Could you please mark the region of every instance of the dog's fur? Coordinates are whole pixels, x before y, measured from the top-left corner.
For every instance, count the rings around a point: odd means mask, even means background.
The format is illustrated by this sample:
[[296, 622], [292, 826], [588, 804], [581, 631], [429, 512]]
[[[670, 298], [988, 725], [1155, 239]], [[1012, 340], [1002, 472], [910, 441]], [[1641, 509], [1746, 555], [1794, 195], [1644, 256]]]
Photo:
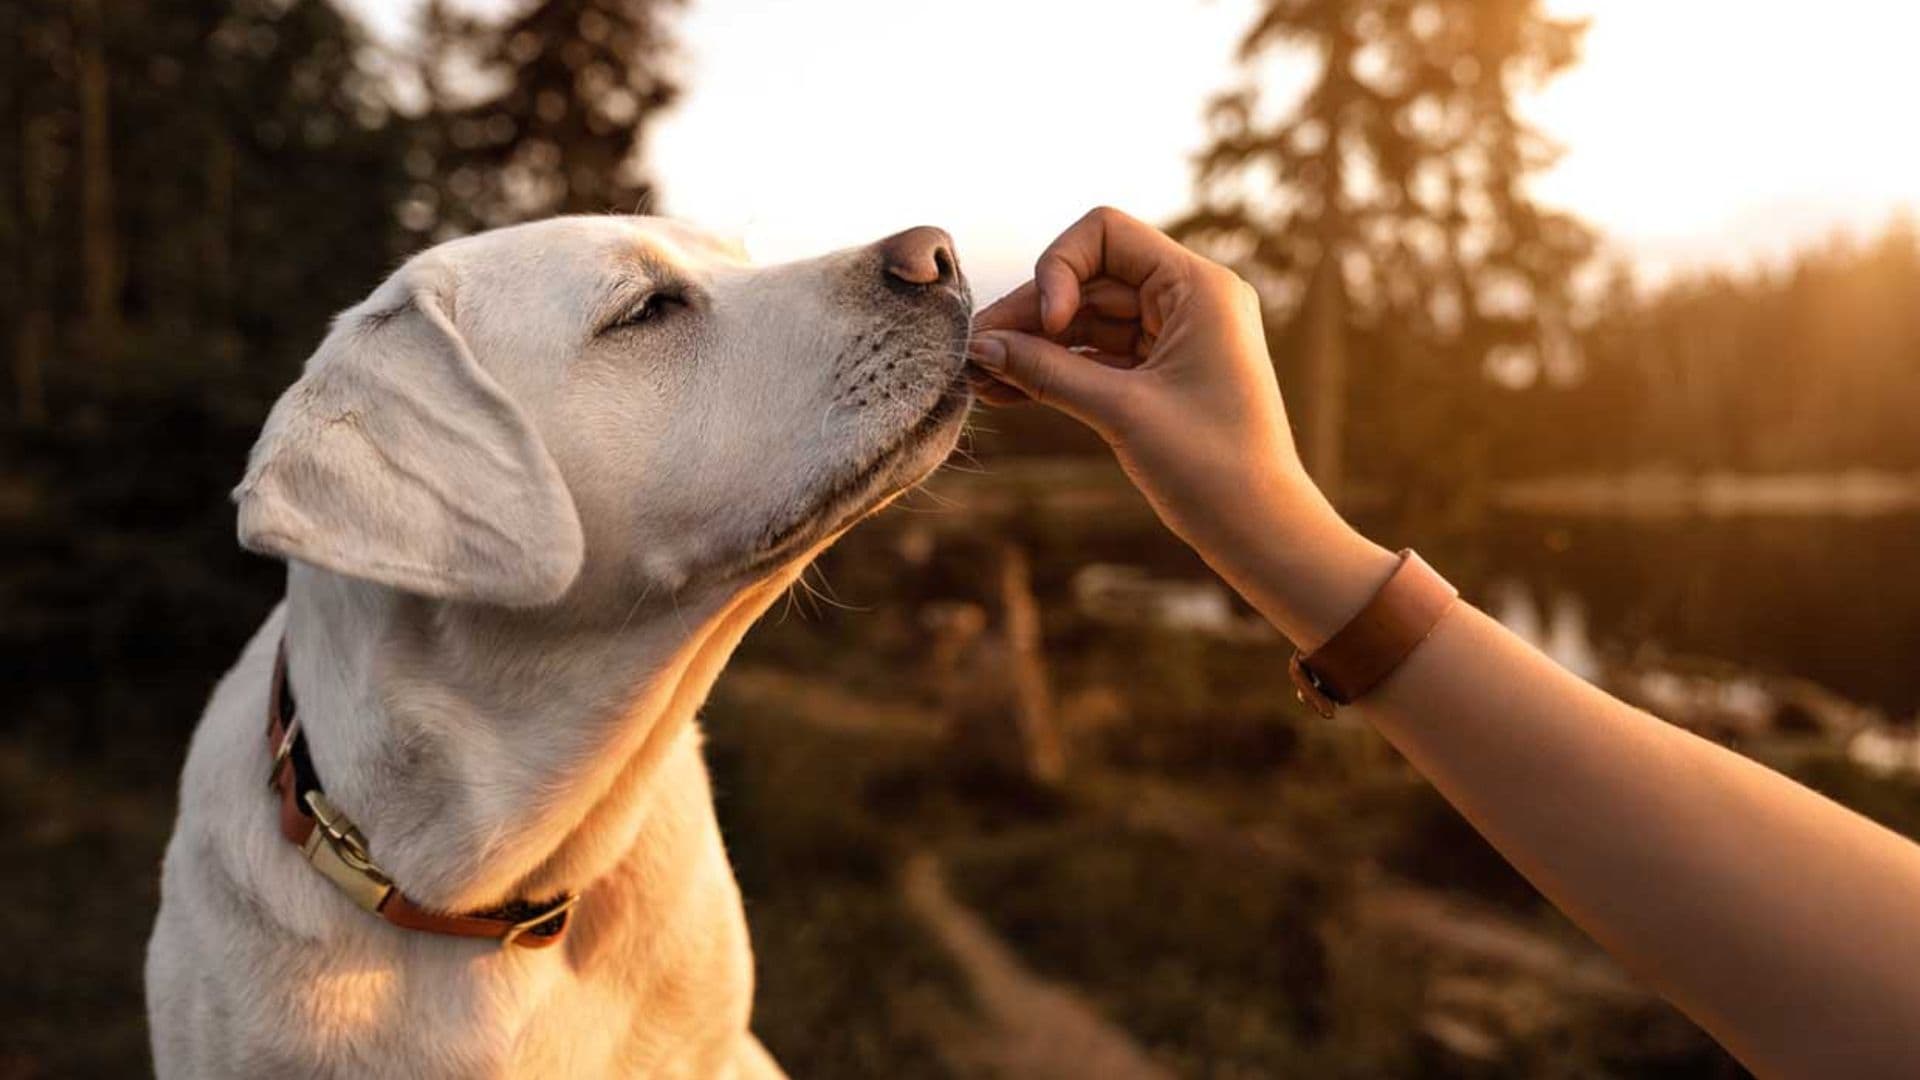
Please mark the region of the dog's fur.
[[[747, 1028], [753, 974], [740, 902], [715, 823], [694, 714], [742, 633], [844, 527], [929, 471], [950, 451], [967, 404], [961, 371], [969, 305], [962, 282], [914, 289], [887, 278], [877, 246], [761, 269], [709, 236], [659, 218], [562, 218], [452, 241], [417, 256], [337, 323], [271, 414], [236, 493], [242, 544], [289, 560], [288, 592], [217, 688], [190, 746], [146, 971], [153, 1054], [160, 1077], [778, 1076]], [[375, 858], [417, 902], [456, 912], [583, 891], [565, 942], [539, 951], [398, 929], [351, 904], [277, 832], [264, 728], [273, 651], [283, 634], [310, 754], [331, 798], [363, 827]]]

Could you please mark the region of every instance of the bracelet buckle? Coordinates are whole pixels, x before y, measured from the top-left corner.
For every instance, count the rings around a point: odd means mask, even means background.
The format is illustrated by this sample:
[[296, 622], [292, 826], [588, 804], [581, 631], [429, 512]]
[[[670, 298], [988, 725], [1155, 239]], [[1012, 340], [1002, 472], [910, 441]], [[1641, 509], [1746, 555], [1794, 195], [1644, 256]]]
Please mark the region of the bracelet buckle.
[[1311, 708], [1324, 719], [1332, 719], [1335, 713], [1336, 702], [1329, 696], [1317, 676], [1304, 664], [1302, 655], [1296, 649], [1289, 663], [1289, 673], [1295, 686], [1296, 699], [1302, 704]]

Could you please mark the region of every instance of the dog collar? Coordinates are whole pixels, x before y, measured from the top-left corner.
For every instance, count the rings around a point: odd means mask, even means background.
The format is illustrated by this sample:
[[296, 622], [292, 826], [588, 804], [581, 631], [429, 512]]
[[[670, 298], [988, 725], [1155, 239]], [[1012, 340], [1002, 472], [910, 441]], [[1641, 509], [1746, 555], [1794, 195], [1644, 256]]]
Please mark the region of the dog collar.
[[544, 905], [515, 900], [499, 907], [469, 914], [452, 914], [428, 910], [407, 897], [370, 855], [365, 838], [350, 818], [325, 796], [308, 753], [286, 671], [286, 649], [284, 636], [277, 650], [267, 712], [270, 765], [269, 785], [279, 796], [278, 827], [285, 838], [300, 849], [309, 863], [357, 905], [400, 928], [465, 937], [494, 939], [504, 947], [544, 948], [559, 942], [570, 924], [570, 913], [580, 896], [571, 891]]

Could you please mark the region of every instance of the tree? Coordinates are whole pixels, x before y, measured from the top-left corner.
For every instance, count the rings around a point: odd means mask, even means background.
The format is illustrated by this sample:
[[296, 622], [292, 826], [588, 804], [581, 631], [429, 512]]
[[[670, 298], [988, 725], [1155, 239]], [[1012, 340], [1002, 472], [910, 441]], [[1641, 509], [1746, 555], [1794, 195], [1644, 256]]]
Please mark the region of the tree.
[[461, 17], [435, 0], [423, 10], [421, 79], [432, 109], [415, 200], [432, 204], [432, 217], [448, 232], [499, 225], [555, 213], [633, 211], [646, 208], [654, 190], [638, 164], [648, 122], [676, 99], [679, 89], [666, 70], [674, 48], [666, 17], [684, 0], [542, 0], [500, 26]]
[[50, 236], [57, 174], [55, 147], [61, 125], [57, 106], [48, 88], [56, 86], [73, 51], [66, 44], [68, 25], [38, 0], [0, 7], [0, 68], [13, 77], [0, 80], [0, 144], [7, 148], [0, 156], [0, 273], [0, 309], [8, 326], [15, 417], [26, 427], [39, 427], [47, 422], [46, 368], [53, 342], [51, 259], [45, 257], [53, 242]]
[[115, 211], [109, 71], [106, 55], [106, 30], [98, 0], [75, 0], [73, 5], [75, 62], [79, 119], [82, 274], [85, 326], [82, 338], [96, 367], [112, 368], [119, 342], [120, 269], [119, 242]]
[[[1241, 64], [1254, 72], [1284, 46], [1309, 54], [1318, 66], [1309, 89], [1293, 109], [1274, 119], [1254, 79], [1216, 99], [1210, 111], [1213, 137], [1197, 163], [1197, 209], [1173, 226], [1179, 235], [1241, 268], [1276, 307], [1277, 355], [1304, 352], [1304, 393], [1297, 394], [1306, 461], [1330, 493], [1343, 487], [1350, 380], [1373, 376], [1379, 430], [1413, 429], [1430, 457], [1435, 435], [1472, 429], [1457, 412], [1467, 404], [1490, 351], [1528, 349], [1539, 363], [1565, 344], [1569, 278], [1592, 247], [1588, 232], [1574, 219], [1536, 206], [1522, 187], [1527, 177], [1553, 160], [1554, 148], [1514, 114], [1515, 87], [1549, 79], [1575, 62], [1584, 24], [1546, 17], [1537, 0], [1267, 0], [1240, 47]], [[1349, 355], [1371, 358], [1378, 371], [1349, 371]]]
[[[17, 0], [0, 8], [0, 365], [10, 377], [10, 408], [0, 409], [0, 489], [31, 493], [28, 512], [8, 515], [0, 645], [33, 697], [79, 669], [116, 672], [115, 679], [66, 686], [74, 745], [98, 742], [102, 716], [124, 734], [140, 715], [164, 725], [194, 715], [205, 688], [172, 684], [172, 672], [212, 665], [270, 602], [281, 573], [233, 547], [231, 510], [222, 499], [267, 410], [336, 313], [389, 271], [401, 249], [392, 211], [403, 191], [406, 132], [384, 105], [385, 88], [360, 67], [372, 46], [328, 0]], [[135, 709], [113, 703], [128, 685], [164, 688]]]

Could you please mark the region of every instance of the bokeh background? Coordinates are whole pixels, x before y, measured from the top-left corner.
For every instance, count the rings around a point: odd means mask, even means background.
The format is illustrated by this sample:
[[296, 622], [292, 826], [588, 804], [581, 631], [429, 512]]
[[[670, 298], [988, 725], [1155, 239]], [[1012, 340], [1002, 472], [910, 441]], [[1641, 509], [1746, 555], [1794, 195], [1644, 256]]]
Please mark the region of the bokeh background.
[[[6, 868], [0, 1078], [138, 1074], [147, 1068], [139, 972], [179, 764], [205, 695], [280, 592], [282, 569], [236, 550], [226, 496], [265, 411], [325, 328], [405, 254], [444, 236], [556, 212], [658, 210], [739, 234], [766, 259], [805, 255], [928, 221], [951, 229], [982, 300], [1018, 282], [1044, 242], [1093, 202], [1120, 204], [1242, 270], [1265, 295], [1275, 359], [1311, 466], [1348, 513], [1388, 544], [1416, 543], [1476, 601], [1586, 679], [1805, 781], [1909, 835], [1920, 835], [1920, 232], [1920, 145], [1906, 124], [1920, 69], [1903, 56], [1920, 22], [1904, 4], [1517, 0], [1261, 0], [927, 4], [722, 0], [3, 0], [0, 23], [0, 858]], [[1054, 415], [983, 412], [949, 470], [841, 543], [748, 640], [705, 713], [720, 809], [761, 960], [756, 1029], [797, 1077], [1310, 1076], [1568, 1077], [1742, 1075], [1695, 1027], [1647, 994], [1553, 912], [1369, 731], [1307, 716], [1284, 684], [1285, 647], [1157, 525], [1086, 433]]]

